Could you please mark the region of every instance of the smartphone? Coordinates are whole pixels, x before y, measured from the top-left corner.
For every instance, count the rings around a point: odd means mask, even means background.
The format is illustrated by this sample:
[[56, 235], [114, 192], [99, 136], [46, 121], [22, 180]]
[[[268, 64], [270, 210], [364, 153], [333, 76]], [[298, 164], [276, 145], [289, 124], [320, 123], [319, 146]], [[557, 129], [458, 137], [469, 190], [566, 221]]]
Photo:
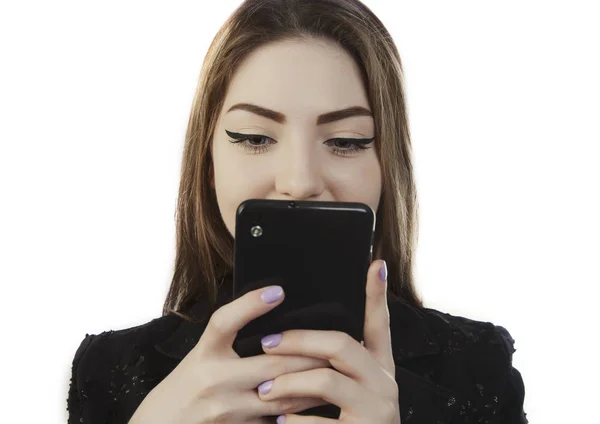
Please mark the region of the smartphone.
[[[233, 290], [234, 299], [252, 290], [271, 285], [281, 285], [285, 292], [285, 300], [277, 307], [246, 325], [238, 334], [238, 340], [248, 335], [259, 336], [292, 329], [318, 329], [344, 331], [359, 341], [363, 340], [367, 272], [372, 259], [375, 219], [374, 211], [367, 204], [343, 202], [297, 201], [251, 199], [241, 203], [237, 210], [235, 236]], [[261, 353], [259, 344], [256, 354]]]

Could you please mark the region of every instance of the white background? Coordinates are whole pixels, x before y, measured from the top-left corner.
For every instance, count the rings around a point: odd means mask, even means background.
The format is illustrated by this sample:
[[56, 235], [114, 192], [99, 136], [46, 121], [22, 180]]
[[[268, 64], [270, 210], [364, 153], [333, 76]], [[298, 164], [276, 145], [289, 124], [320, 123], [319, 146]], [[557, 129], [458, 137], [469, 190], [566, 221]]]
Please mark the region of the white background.
[[[525, 408], [531, 423], [585, 422], [596, 414], [598, 368], [597, 287], [599, 281], [599, 103], [598, 14], [593, 1], [522, 1], [368, 1], [364, 2], [383, 20], [397, 44], [404, 67], [421, 209], [421, 228], [417, 270], [418, 288], [428, 307], [505, 326], [516, 340], [514, 366], [522, 372], [526, 389]], [[3, 422], [64, 422], [72, 356], [86, 334], [137, 326], [159, 316], [173, 270], [174, 250], [174, 215], [184, 134], [202, 60], [216, 31], [240, 1], [135, 2], [131, 1], [22, 1], [0, 3], [0, 274], [2, 307]]]

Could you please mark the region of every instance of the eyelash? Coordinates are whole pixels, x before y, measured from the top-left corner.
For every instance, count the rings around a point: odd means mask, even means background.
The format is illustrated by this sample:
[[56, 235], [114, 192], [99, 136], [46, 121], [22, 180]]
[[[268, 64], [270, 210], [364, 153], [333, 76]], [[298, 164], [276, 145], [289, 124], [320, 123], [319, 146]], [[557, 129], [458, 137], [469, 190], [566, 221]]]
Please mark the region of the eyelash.
[[[349, 143], [350, 148], [332, 147], [334, 154], [344, 157], [349, 157], [356, 153], [366, 150], [371, 147], [366, 144], [371, 144], [375, 138], [367, 139], [339, 138], [333, 138], [325, 141], [324, 143], [335, 143], [336, 141]], [[226, 130], [227, 134], [233, 138], [228, 141], [237, 146], [241, 147], [253, 154], [260, 154], [265, 152], [269, 149], [268, 145], [258, 145], [258, 146], [249, 144], [249, 140], [252, 138], [269, 139], [276, 143], [275, 140], [263, 135], [257, 134], [249, 134], [233, 133]]]

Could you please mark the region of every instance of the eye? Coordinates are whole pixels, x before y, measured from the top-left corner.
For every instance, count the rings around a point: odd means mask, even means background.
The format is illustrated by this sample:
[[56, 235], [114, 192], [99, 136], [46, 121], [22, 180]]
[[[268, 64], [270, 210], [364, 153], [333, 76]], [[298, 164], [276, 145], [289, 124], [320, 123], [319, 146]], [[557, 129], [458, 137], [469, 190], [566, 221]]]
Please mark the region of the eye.
[[346, 157], [353, 156], [361, 152], [370, 148], [370, 144], [374, 141], [375, 137], [369, 139], [349, 138], [336, 138], [325, 141], [324, 143], [332, 148], [334, 154]]
[[265, 152], [271, 144], [275, 144], [276, 141], [268, 137], [262, 135], [254, 134], [248, 134], [236, 133], [225, 130], [228, 135], [232, 138], [230, 141], [233, 144], [241, 147], [253, 154], [257, 154]]
[[[245, 139], [248, 143], [249, 145], [254, 146], [260, 146], [266, 144], [267, 138], [268, 137], [257, 135], [250, 135]], [[241, 140], [237, 140], [239, 141], [243, 140], [242, 138]]]
[[334, 139], [333, 141], [333, 145], [338, 148], [342, 148], [343, 149], [352, 146], [352, 144], [349, 140], [345, 139]]
[[[345, 157], [355, 156], [361, 152], [370, 148], [370, 144], [374, 141], [375, 137], [371, 138], [332, 138], [322, 143], [330, 147], [333, 154]], [[248, 134], [236, 133], [225, 130], [229, 137], [231, 137], [230, 142], [243, 148], [253, 154], [265, 153], [271, 145], [278, 142], [266, 136], [258, 134]]]

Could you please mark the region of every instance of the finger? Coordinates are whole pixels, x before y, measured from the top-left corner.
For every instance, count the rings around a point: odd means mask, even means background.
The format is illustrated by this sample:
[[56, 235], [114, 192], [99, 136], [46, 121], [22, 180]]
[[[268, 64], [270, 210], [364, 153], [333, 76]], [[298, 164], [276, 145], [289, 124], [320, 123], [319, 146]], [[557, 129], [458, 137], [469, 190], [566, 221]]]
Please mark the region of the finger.
[[355, 379], [360, 383], [373, 390], [385, 383], [388, 377], [382, 370], [381, 366], [360, 343], [346, 333], [338, 331], [304, 330], [288, 330], [280, 335], [270, 335], [263, 338], [263, 349], [267, 354], [284, 355], [298, 355], [312, 357], [326, 360], [336, 369], [351, 378]]
[[327, 404], [327, 402], [317, 397], [305, 397], [283, 398], [276, 399], [269, 401], [261, 400], [257, 391], [245, 390], [242, 392], [237, 393], [234, 409], [230, 414], [231, 418], [240, 417], [256, 418], [268, 416], [277, 416], [283, 414], [299, 412], [318, 406]]
[[[243, 421], [245, 423], [258, 423], [267, 416], [277, 416], [283, 414], [299, 412], [314, 407], [327, 404], [324, 400], [316, 397], [306, 397], [284, 398], [277, 399], [270, 401], [265, 401], [260, 398], [256, 390], [247, 390], [239, 391], [235, 390], [227, 394], [236, 400], [232, 403], [228, 397], [215, 398], [203, 400], [193, 403], [190, 416], [210, 418], [210, 422], [228, 422], [239, 423]], [[206, 416], [210, 413], [210, 417]]]
[[276, 424], [330, 424], [339, 423], [339, 420], [331, 419], [322, 417], [314, 416], [306, 416], [291, 414], [287, 414], [277, 418]]
[[328, 367], [330, 365], [329, 361], [313, 357], [294, 355], [268, 355], [264, 354], [255, 356], [243, 358], [232, 362], [231, 366], [235, 368], [230, 370], [238, 376], [236, 383], [237, 387], [243, 389], [255, 389], [260, 384], [265, 381], [273, 379], [281, 375], [313, 369]]
[[209, 321], [201, 339], [196, 347], [203, 352], [221, 353], [225, 351], [233, 351], [232, 346], [238, 332], [242, 328], [255, 318], [265, 314], [280, 304], [285, 297], [282, 287], [278, 286], [270, 286], [249, 292], [237, 299], [221, 307], [214, 312]]
[[349, 414], [357, 416], [368, 416], [367, 408], [379, 403], [372, 392], [367, 390], [355, 381], [337, 371], [330, 368], [322, 368], [298, 373], [288, 374], [278, 377], [269, 384], [259, 388], [258, 396], [265, 401], [271, 401], [284, 398], [307, 397], [317, 397], [329, 403], [336, 405]]
[[391, 339], [389, 311], [387, 301], [387, 267], [385, 261], [379, 260], [373, 262], [370, 267], [367, 276], [364, 333], [364, 340], [366, 349], [377, 362], [388, 372], [394, 376], [395, 367], [391, 345]]
[[257, 405], [254, 410], [251, 406], [249, 410], [252, 411], [252, 415], [261, 416], [275, 416], [288, 414], [292, 414], [297, 412], [304, 411], [311, 408], [328, 404], [328, 402], [316, 397], [293, 397], [283, 398], [267, 401], [260, 399], [257, 393], [253, 393], [254, 397], [253, 405]]

